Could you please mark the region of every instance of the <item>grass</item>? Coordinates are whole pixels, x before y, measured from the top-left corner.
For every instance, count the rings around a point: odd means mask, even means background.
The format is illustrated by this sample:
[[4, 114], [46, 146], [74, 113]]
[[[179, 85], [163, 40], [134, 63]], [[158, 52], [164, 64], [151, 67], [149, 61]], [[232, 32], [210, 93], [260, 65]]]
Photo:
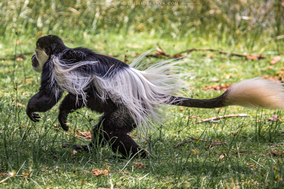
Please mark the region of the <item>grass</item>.
[[[193, 52], [185, 58], [185, 62], [180, 65], [180, 72], [185, 74], [184, 80], [189, 83], [192, 90], [181, 95], [193, 96], [195, 98], [210, 98], [221, 94], [221, 92], [202, 89], [207, 86], [235, 83], [240, 80], [267, 75], [277, 77], [283, 70], [283, 60], [274, 65], [269, 64], [275, 55], [283, 56], [283, 7], [280, 2], [267, 1], [256, 4], [252, 1], [227, 3], [200, 1], [193, 1], [197, 5], [190, 5], [186, 8], [180, 5], [160, 6], [149, 6], [114, 4], [107, 6], [84, 0], [67, 2], [19, 1], [1, 1], [0, 20], [1, 29], [0, 56], [1, 60], [0, 69], [0, 188], [185, 188], [283, 188], [284, 167], [283, 157], [283, 112], [276, 110], [251, 110], [239, 107], [231, 107], [212, 110], [176, 107], [168, 107], [163, 109], [166, 119], [161, 125], [157, 124], [154, 129], [142, 135], [136, 131], [131, 134], [140, 145], [149, 151], [150, 155], [147, 159], [122, 160], [113, 158], [112, 152], [106, 147], [90, 153], [77, 153], [68, 148], [62, 148], [62, 144], [69, 142], [85, 144], [89, 141], [83, 137], [78, 138], [78, 132], [90, 131], [93, 125], [98, 121], [99, 115], [86, 109], [79, 110], [69, 116], [71, 131], [65, 132], [61, 129], [57, 130], [55, 126], [59, 124], [57, 120], [58, 105], [48, 112], [39, 114], [43, 117], [39, 123], [32, 123], [25, 114], [25, 106], [32, 95], [36, 93], [39, 87], [40, 75], [31, 70], [30, 58], [33, 53], [36, 39], [41, 35], [54, 34], [61, 36], [69, 47], [84, 46], [104, 54], [115, 55], [121, 60], [127, 59], [131, 62], [135, 53], [142, 53], [156, 46], [157, 42], [169, 55], [191, 48], [211, 48], [245, 54], [262, 54], [266, 59], [254, 61], [208, 52]], [[198, 123], [202, 119], [224, 115], [241, 113], [249, 114], [246, 118], [235, 117], [212, 122]], [[191, 139], [190, 136], [199, 139], [174, 148], [178, 144]], [[279, 119], [276, 123], [267, 119], [277, 114]], [[149, 64], [163, 59], [148, 58]], [[215, 141], [225, 143], [209, 147]], [[102, 175], [94, 176], [101, 170]], [[26, 57], [18, 57], [22, 53]]]

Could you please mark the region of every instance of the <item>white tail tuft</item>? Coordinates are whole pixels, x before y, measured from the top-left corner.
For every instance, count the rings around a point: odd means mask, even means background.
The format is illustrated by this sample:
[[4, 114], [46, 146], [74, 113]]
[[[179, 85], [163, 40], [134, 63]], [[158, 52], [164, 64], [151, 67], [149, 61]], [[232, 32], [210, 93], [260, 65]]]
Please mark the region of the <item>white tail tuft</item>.
[[252, 108], [256, 108], [258, 107], [270, 109], [283, 109], [284, 107], [284, 89], [282, 84], [268, 80], [265, 80], [261, 78], [255, 78], [253, 79], [245, 80], [235, 84], [231, 87], [228, 89], [227, 94], [226, 101], [226, 105], [237, 105]]

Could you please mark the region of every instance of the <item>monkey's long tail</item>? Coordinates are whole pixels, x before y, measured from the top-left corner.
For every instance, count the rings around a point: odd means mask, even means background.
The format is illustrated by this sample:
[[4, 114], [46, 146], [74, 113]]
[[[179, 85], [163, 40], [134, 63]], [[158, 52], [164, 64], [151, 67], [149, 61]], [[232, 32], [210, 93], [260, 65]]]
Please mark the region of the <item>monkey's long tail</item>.
[[181, 106], [203, 108], [214, 108], [235, 105], [252, 108], [257, 108], [257, 107], [261, 108], [270, 109], [284, 109], [284, 88], [282, 84], [260, 78], [255, 78], [253, 79], [245, 80], [235, 84], [230, 87], [226, 92], [219, 96], [215, 98], [209, 99], [196, 99], [181, 97], [171, 96], [168, 104]]

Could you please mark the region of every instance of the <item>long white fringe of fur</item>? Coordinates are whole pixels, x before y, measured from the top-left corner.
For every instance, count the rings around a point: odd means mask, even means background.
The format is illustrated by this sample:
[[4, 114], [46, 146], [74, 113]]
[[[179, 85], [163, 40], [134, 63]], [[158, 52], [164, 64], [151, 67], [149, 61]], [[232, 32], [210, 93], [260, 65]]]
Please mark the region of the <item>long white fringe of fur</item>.
[[[124, 68], [111, 76], [113, 77], [99, 77], [94, 74], [89, 75], [78, 72], [76, 68], [86, 65], [99, 63], [95, 61], [86, 61], [78, 62], [74, 65], [69, 65], [63, 62], [57, 57], [52, 57], [52, 61], [54, 66], [52, 77], [57, 83], [60, 88], [74, 94], [76, 94], [77, 98], [82, 98], [84, 104], [86, 104], [86, 95], [85, 90], [88, 85], [93, 82], [98, 91], [100, 98], [104, 101], [109, 98], [115, 102], [122, 105], [127, 109], [137, 125], [149, 125], [150, 119], [152, 117], [155, 121], [159, 121], [159, 117], [156, 110], [158, 105], [163, 104], [169, 101], [169, 98], [160, 94], [173, 94], [180, 89], [180, 82], [178, 82], [179, 74], [173, 75], [169, 74], [169, 69], [180, 61], [169, 60], [157, 63], [143, 71], [140, 71], [134, 68], [140, 66], [141, 61], [147, 53], [145, 53], [139, 57], [131, 64], [129, 68]], [[109, 72], [112, 72], [111, 67]]]

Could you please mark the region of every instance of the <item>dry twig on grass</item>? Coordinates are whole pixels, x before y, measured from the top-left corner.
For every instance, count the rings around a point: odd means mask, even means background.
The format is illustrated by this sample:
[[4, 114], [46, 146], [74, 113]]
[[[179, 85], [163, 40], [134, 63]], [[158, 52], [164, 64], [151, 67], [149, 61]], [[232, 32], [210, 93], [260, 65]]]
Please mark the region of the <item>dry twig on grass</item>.
[[[185, 143], [189, 143], [193, 141], [193, 140], [200, 141], [205, 142], [209, 142], [206, 140], [200, 139], [192, 137], [188, 137], [192, 139], [192, 140], [188, 140], [180, 143], [174, 146], [174, 148], [179, 148], [177, 147], [187, 144]], [[211, 143], [208, 145], [208, 149], [209, 148], [213, 147], [217, 145], [226, 144], [226, 142], [223, 142], [215, 141]]]
[[227, 115], [215, 117], [201, 120], [202, 121], [198, 121], [197, 123], [210, 122], [215, 120], [219, 120], [224, 118], [239, 117], [248, 117], [248, 115], [246, 114], [234, 114], [232, 115]]
[[170, 55], [165, 52], [162, 47], [158, 44], [158, 46], [156, 49], [157, 53], [153, 54], [148, 54], [147, 57], [153, 57], [160, 58], [164, 57], [175, 58], [179, 58], [183, 56], [185, 55], [183, 54], [189, 54], [194, 51], [212, 52], [216, 52], [220, 54], [224, 54], [228, 56], [233, 56], [242, 57], [246, 59], [247, 60], [255, 60], [266, 59], [266, 57], [263, 57], [261, 54], [257, 55], [248, 55], [236, 53], [232, 53], [223, 51], [216, 49], [207, 49], [193, 48], [182, 51], [173, 55]]

